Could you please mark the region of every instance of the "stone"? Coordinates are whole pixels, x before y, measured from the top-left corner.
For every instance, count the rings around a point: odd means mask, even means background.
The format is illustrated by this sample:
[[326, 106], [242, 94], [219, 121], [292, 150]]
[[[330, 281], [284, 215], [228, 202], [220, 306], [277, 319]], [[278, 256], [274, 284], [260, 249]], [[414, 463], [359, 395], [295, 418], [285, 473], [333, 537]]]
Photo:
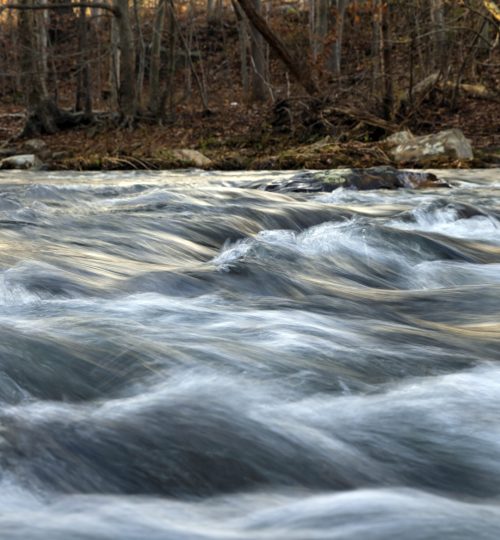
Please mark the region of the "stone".
[[408, 143], [414, 140], [415, 136], [408, 130], [397, 132], [387, 137], [384, 141], [388, 145], [392, 147], [402, 144]]
[[24, 142], [21, 148], [21, 152], [28, 154], [32, 153], [38, 156], [41, 160], [45, 161], [50, 159], [51, 155], [51, 151], [47, 144], [42, 139], [38, 139], [30, 139]]
[[423, 165], [440, 158], [446, 158], [454, 160], [469, 160], [473, 159], [473, 152], [470, 142], [459, 129], [451, 129], [424, 136], [414, 137], [406, 142], [401, 142], [396, 145], [389, 151], [394, 160], [398, 163], [409, 163]]
[[22, 146], [24, 151], [28, 153], [33, 153], [38, 154], [45, 151], [47, 148], [47, 144], [41, 139], [30, 139], [25, 141]]
[[203, 168], [212, 166], [212, 161], [200, 152], [196, 150], [190, 149], [176, 149], [171, 151], [174, 158], [184, 162], [186, 162], [195, 167]]
[[34, 154], [23, 154], [21, 155], [15, 155], [4, 159], [0, 161], [0, 169], [29, 169], [38, 170], [42, 168], [43, 164], [39, 158]]
[[387, 189], [392, 190], [402, 188], [418, 189], [438, 187], [451, 187], [447, 183], [439, 179], [432, 173], [400, 170], [389, 166], [381, 166], [364, 169], [342, 169], [311, 172], [307, 171], [299, 173], [290, 178], [284, 180], [280, 179], [265, 183], [260, 182], [252, 183], [249, 187], [285, 193], [290, 192], [331, 192], [340, 187], [355, 190], [366, 190]]

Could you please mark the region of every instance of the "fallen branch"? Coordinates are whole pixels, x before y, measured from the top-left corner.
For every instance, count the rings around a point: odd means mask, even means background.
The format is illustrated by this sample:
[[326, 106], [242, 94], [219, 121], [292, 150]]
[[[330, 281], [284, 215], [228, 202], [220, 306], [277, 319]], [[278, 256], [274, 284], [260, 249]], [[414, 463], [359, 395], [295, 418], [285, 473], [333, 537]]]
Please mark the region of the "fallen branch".
[[334, 106], [336, 107], [329, 107], [323, 112], [328, 113], [340, 114], [367, 125], [380, 128], [388, 132], [395, 132], [399, 130], [401, 126], [392, 122], [383, 119], [366, 111], [344, 107]]
[[2, 113], [1, 115], [0, 113], [0, 118], [8, 118], [23, 119], [25, 118], [25, 114], [23, 113]]

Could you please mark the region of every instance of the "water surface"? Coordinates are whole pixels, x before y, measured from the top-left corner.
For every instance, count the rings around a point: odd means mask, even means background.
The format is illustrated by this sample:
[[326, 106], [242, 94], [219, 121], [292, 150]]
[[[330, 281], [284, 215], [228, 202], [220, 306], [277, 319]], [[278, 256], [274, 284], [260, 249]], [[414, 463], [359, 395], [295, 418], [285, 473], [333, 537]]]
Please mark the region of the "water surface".
[[454, 184], [451, 190], [357, 192], [341, 189], [329, 194], [283, 194], [247, 189], [258, 178], [288, 177], [293, 173], [48, 173], [0, 172], [0, 538], [7, 540], [284, 539], [498, 539], [500, 524], [500, 170], [437, 173]]

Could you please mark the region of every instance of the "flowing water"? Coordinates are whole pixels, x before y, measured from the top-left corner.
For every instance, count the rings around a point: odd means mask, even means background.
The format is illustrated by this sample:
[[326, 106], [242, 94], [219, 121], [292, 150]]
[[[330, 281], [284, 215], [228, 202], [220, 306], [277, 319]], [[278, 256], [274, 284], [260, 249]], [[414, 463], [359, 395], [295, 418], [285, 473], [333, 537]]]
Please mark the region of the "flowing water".
[[0, 536], [1, 540], [319, 539], [498, 540], [500, 527], [500, 170], [438, 173], [455, 185], [449, 190], [355, 192], [341, 189], [329, 194], [278, 194], [247, 188], [258, 178], [288, 178], [292, 173], [0, 173]]

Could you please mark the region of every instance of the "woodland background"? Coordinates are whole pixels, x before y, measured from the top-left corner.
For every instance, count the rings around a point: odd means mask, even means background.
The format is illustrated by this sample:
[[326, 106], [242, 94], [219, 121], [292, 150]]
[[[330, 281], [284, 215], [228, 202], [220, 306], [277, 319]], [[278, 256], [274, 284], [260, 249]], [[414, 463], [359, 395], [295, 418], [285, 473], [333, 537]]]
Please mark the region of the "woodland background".
[[170, 148], [195, 147], [229, 167], [247, 167], [256, 156], [319, 142], [359, 145], [377, 141], [398, 130], [407, 128], [418, 134], [459, 126], [478, 148], [496, 151], [500, 145], [500, 8], [492, 0], [293, 0], [114, 0], [107, 2], [69, 2], [65, 0], [23, 0], [0, 3], [0, 140], [7, 144], [30, 137], [43, 137], [50, 147], [82, 168], [95, 168], [105, 156], [137, 165], [146, 163], [146, 158], [166, 156]]

